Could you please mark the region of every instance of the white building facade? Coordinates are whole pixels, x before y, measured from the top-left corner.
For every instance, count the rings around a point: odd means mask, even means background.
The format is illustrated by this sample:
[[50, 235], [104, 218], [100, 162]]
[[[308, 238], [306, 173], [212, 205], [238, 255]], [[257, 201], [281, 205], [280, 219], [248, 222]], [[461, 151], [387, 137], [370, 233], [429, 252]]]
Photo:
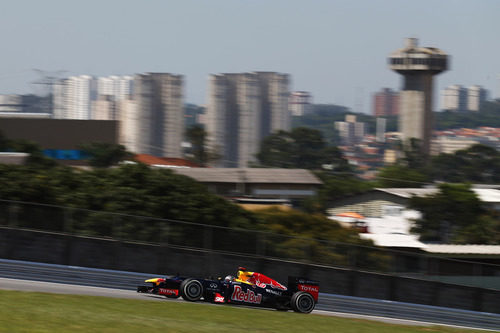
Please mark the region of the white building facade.
[[467, 110], [467, 89], [459, 85], [453, 85], [448, 87], [442, 91], [442, 109], [446, 111], [452, 111], [463, 112]]
[[129, 76], [114, 76], [94, 78], [88, 75], [82, 75], [78, 76], [72, 76], [62, 80], [55, 84], [53, 88], [53, 117], [57, 119], [108, 120], [115, 120], [119, 119], [114, 103], [121, 100], [125, 99], [132, 94], [133, 81], [133, 77]]
[[289, 108], [292, 116], [303, 116], [309, 113], [311, 109], [312, 105], [312, 97], [310, 93], [305, 91], [295, 91], [290, 93], [289, 104]]
[[471, 111], [475, 112], [479, 111], [482, 104], [487, 101], [488, 95], [487, 90], [477, 85], [475, 85], [468, 88], [467, 97], [467, 107], [469, 111]]

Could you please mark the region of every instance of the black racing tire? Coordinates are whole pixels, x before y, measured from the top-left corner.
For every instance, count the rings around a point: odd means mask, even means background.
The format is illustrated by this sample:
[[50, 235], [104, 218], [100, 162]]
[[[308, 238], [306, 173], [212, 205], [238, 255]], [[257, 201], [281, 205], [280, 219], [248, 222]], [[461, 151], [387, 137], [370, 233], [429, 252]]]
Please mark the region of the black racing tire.
[[180, 286], [180, 294], [184, 300], [194, 302], [200, 300], [203, 295], [203, 286], [201, 282], [197, 280], [193, 279], [190, 278], [183, 281]]
[[314, 298], [311, 294], [301, 291], [300, 291], [293, 294], [290, 301], [292, 309], [296, 312], [303, 313], [309, 313], [313, 310], [315, 306], [315, 302]]

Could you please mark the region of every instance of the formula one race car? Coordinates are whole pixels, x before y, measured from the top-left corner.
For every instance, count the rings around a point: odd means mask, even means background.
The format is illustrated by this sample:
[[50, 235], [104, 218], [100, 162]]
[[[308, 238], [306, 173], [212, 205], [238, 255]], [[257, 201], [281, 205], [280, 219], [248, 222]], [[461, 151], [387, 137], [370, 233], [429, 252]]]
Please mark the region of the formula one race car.
[[194, 302], [200, 300], [216, 303], [225, 303], [237, 305], [248, 305], [272, 308], [283, 311], [293, 310], [302, 313], [310, 313], [318, 302], [319, 282], [297, 277], [289, 276], [287, 287], [260, 273], [247, 271], [244, 267], [240, 267], [236, 277], [228, 276], [224, 278], [210, 279], [190, 278], [177, 276], [151, 279], [144, 281], [150, 285], [137, 287], [137, 292], [161, 295], [171, 298], [181, 297], [185, 300]]

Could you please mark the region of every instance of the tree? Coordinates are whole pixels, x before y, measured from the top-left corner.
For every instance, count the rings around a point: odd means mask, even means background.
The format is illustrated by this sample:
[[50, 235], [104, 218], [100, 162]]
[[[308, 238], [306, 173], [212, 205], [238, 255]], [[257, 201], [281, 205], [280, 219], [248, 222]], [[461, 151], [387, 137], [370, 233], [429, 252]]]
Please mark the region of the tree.
[[412, 197], [410, 200], [410, 208], [420, 211], [423, 216], [415, 222], [414, 231], [420, 234], [420, 239], [424, 241], [459, 244], [500, 244], [500, 220], [492, 213], [487, 211], [482, 205], [481, 201], [471, 189], [470, 185], [460, 184], [440, 184], [438, 193], [424, 197]]
[[30, 154], [26, 162], [28, 165], [51, 168], [58, 164], [55, 160], [54, 160], [45, 156], [42, 150], [39, 145], [31, 141], [25, 140], [19, 139], [21, 140], [8, 140], [8, 150], [16, 152], [24, 152]]
[[373, 188], [373, 184], [369, 182], [361, 180], [352, 173], [348, 172], [339, 172], [319, 171], [314, 173], [324, 183], [319, 190], [317, 196], [311, 201], [306, 202], [307, 206], [305, 207], [308, 212], [323, 212], [327, 207], [328, 203], [337, 200], [350, 196], [367, 192]]
[[201, 166], [206, 166], [209, 161], [213, 159], [214, 156], [206, 149], [206, 141], [207, 133], [202, 126], [198, 125], [193, 125], [187, 129], [185, 134], [187, 139], [191, 144], [191, 157], [189, 159]]
[[[321, 262], [332, 265], [348, 266], [354, 262], [361, 267], [375, 269], [387, 268], [388, 258], [373, 251], [369, 247], [374, 245], [371, 241], [362, 240], [355, 229], [341, 227], [336, 221], [331, 220], [320, 214], [308, 214], [296, 211], [284, 211], [276, 209], [270, 209], [257, 212], [257, 216], [261, 219], [261, 229], [272, 233], [267, 235], [266, 250], [271, 256], [286, 257], [301, 259], [313, 258], [317, 262]], [[354, 254], [352, 244], [360, 245]], [[294, 238], [286, 236], [295, 236]]]
[[115, 165], [119, 162], [127, 158], [131, 157], [131, 154], [127, 152], [124, 146], [115, 144], [107, 143], [103, 143], [98, 142], [94, 143], [84, 144], [80, 145], [80, 149], [85, 153], [89, 155], [89, 164], [94, 167], [98, 167], [103, 168]]
[[324, 164], [328, 164], [337, 168], [346, 168], [347, 162], [343, 159], [341, 151], [336, 147], [327, 146], [320, 131], [306, 127], [293, 128], [292, 132], [280, 131], [264, 139], [257, 157], [261, 165], [268, 167], [293, 168], [316, 169], [321, 169]]
[[478, 144], [470, 147], [468, 149], [456, 151], [454, 154], [442, 154], [432, 159], [431, 169], [431, 173], [434, 179], [442, 181], [457, 182], [492, 183], [496, 183], [500, 182], [500, 153], [494, 148], [487, 146]]
[[422, 187], [426, 183], [431, 182], [427, 175], [422, 172], [400, 164], [395, 164], [397, 165], [388, 166], [380, 169], [377, 175], [376, 182], [377, 180], [377, 186], [382, 187], [389, 188], [393, 188], [418, 187]]

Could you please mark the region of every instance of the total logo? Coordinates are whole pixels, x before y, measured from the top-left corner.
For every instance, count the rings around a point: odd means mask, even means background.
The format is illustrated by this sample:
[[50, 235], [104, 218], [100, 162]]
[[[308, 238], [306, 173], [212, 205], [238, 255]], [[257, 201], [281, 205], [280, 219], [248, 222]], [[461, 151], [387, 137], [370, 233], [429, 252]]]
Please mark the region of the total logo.
[[314, 286], [302, 285], [300, 285], [298, 286], [301, 291], [310, 292], [318, 293], [319, 292], [319, 288]]
[[173, 295], [178, 296], [178, 290], [174, 289], [159, 288], [159, 292], [157, 293], [164, 295]]
[[251, 290], [247, 290], [247, 292], [244, 292], [241, 287], [242, 286], [235, 285], [234, 288], [233, 292], [231, 296], [231, 300], [250, 303], [259, 304], [260, 304], [262, 300], [262, 296], [261, 294], [257, 294], [257, 295]]

